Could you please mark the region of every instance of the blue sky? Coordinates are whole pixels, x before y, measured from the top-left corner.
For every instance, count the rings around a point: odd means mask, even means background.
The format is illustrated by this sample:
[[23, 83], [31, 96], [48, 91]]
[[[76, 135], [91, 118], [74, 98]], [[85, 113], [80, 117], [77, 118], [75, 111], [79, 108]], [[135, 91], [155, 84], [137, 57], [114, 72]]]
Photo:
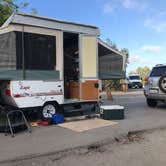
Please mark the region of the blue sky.
[[129, 63], [127, 70], [128, 72], [133, 71], [139, 66], [149, 66], [150, 68], [156, 64], [162, 63], [166, 63], [166, 9], [165, 11], [166, 4], [166, 0], [25, 0], [30, 3], [29, 7], [22, 10], [29, 13], [31, 8], [36, 8], [39, 15], [44, 16], [56, 18], [64, 20], [73, 21], [82, 23], [95, 25], [99, 27], [101, 32], [101, 37], [104, 41], [108, 38], [112, 41], [116, 43], [119, 48], [128, 48], [130, 55]]

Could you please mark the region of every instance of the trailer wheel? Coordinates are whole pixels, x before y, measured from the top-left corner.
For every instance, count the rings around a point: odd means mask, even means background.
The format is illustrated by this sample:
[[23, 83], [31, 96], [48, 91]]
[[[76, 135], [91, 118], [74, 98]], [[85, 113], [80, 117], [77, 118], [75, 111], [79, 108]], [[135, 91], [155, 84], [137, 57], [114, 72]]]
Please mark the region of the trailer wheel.
[[59, 105], [56, 103], [52, 102], [48, 102], [47, 104], [46, 102], [42, 108], [41, 113], [41, 118], [44, 119], [50, 119], [53, 117], [51, 116], [58, 112], [60, 111], [58, 111]]

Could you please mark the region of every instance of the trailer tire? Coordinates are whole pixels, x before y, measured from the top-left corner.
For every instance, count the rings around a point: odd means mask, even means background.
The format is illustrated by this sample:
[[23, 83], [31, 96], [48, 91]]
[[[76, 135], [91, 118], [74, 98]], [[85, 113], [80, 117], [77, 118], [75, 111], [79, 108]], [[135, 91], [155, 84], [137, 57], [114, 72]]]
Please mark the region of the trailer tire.
[[40, 118], [43, 120], [48, 120], [52, 119], [52, 115], [57, 114], [55, 113], [60, 113], [60, 107], [58, 103], [54, 102], [49, 102], [45, 103], [41, 109], [40, 114], [41, 114]]

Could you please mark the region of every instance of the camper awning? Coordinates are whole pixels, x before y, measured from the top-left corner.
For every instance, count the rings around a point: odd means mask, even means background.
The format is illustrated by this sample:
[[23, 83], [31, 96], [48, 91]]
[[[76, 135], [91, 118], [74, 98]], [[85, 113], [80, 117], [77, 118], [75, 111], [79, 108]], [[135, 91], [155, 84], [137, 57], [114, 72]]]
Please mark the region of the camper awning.
[[99, 38], [98, 43], [98, 47], [99, 65], [99, 79], [120, 79], [125, 78], [125, 62], [124, 64], [125, 59], [124, 55], [120, 52], [113, 49], [107, 44], [101, 40]]

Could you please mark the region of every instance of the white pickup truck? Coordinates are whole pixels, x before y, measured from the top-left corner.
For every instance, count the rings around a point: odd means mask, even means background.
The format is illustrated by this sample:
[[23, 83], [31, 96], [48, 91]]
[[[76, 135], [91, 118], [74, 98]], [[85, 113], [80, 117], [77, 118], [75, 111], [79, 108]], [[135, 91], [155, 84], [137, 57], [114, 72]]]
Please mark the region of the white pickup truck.
[[0, 84], [0, 94], [1, 102], [7, 105], [22, 109], [37, 107], [41, 107], [42, 109], [42, 114], [43, 118], [51, 118], [51, 115], [56, 113], [56, 112], [61, 109], [58, 109], [59, 105], [63, 103], [64, 97], [63, 81], [40, 81], [42, 80], [36, 81], [31, 81], [27, 80], [21, 81], [22, 80], [14, 81], [15, 80], [7, 81], [8, 80], [2, 81], [1, 79]]
[[132, 74], [128, 76], [128, 84], [129, 88], [142, 88], [143, 87], [142, 82], [142, 80], [139, 74]]

